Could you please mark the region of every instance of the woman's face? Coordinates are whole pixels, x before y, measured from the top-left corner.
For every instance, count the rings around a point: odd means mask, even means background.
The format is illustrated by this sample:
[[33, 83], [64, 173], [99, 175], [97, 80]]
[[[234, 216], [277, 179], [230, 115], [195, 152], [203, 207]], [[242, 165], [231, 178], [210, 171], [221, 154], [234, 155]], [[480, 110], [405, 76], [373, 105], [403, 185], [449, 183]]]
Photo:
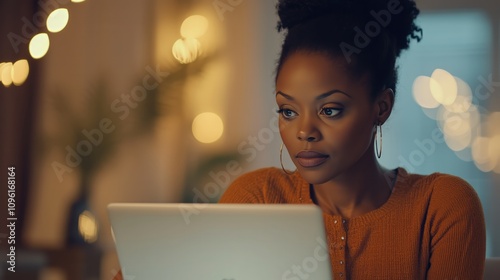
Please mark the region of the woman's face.
[[301, 175], [311, 184], [320, 184], [331, 180], [342, 174], [351, 171], [355, 168], [362, 168], [369, 158], [374, 159], [374, 153], [372, 140], [376, 125], [379, 121], [377, 103], [370, 100], [370, 85], [368, 75], [357, 77], [350, 75], [346, 67], [345, 58], [334, 58], [318, 53], [297, 52], [289, 56], [282, 66], [277, 78], [276, 87], [276, 101], [279, 107], [280, 133], [283, 141], [293, 161]]

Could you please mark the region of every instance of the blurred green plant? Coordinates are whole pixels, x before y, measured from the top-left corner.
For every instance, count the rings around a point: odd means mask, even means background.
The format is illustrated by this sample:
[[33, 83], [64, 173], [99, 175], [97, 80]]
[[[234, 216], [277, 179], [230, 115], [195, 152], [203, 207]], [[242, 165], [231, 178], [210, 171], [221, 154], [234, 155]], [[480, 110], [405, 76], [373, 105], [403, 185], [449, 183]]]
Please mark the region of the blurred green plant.
[[[74, 166], [68, 166], [67, 161], [62, 171], [64, 174], [64, 168], [78, 169], [80, 173], [82, 192], [87, 193], [90, 186], [90, 181], [96, 172], [108, 158], [112, 155], [114, 150], [123, 140], [141, 136], [152, 132], [157, 119], [161, 116], [172, 114], [181, 114], [184, 103], [184, 89], [186, 81], [190, 78], [202, 74], [204, 68], [215, 56], [211, 55], [200, 58], [191, 64], [179, 64], [172, 63], [166, 67], [169, 74], [155, 87], [151, 89], [146, 89], [146, 98], [138, 103], [137, 107], [129, 109], [129, 113], [125, 119], [121, 120], [118, 113], [112, 111], [111, 104], [118, 99], [113, 100], [106, 83], [103, 79], [87, 90], [84, 100], [81, 104], [75, 105], [73, 96], [67, 92], [61, 90], [55, 91], [52, 97], [52, 106], [57, 115], [57, 124], [55, 129], [43, 137], [42, 149], [46, 151], [55, 148], [65, 152], [67, 158], [69, 153], [78, 158], [78, 164], [71, 164]], [[88, 135], [101, 127], [103, 120], [109, 120], [108, 127], [113, 130], [108, 133], [103, 132], [97, 144], [89, 139]], [[78, 153], [78, 148], [84, 140], [92, 144], [89, 152], [84, 154]]]

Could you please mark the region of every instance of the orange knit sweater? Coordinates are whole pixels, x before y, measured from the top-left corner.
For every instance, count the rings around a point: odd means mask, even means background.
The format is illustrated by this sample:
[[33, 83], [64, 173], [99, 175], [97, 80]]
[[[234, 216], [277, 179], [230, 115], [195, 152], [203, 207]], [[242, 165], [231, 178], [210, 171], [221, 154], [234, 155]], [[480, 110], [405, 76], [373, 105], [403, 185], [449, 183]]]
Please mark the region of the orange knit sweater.
[[[397, 177], [391, 196], [385, 204], [375, 210], [344, 222], [341, 216], [323, 214], [328, 240], [332, 269], [335, 279], [447, 279], [482, 279], [485, 256], [485, 223], [481, 204], [475, 191], [467, 182], [455, 176], [439, 173], [435, 173], [427, 176], [407, 173], [406, 169], [398, 168]], [[312, 204], [309, 184], [296, 172], [292, 175], [288, 175], [276, 168], [265, 168], [244, 175], [234, 181], [220, 199], [219, 203], [273, 203]]]

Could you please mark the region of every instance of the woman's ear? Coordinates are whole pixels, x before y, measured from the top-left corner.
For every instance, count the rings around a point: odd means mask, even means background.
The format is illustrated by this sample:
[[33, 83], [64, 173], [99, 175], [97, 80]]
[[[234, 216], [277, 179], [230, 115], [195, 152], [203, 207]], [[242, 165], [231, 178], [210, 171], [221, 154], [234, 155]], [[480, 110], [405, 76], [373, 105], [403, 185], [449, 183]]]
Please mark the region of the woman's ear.
[[376, 103], [378, 110], [377, 118], [379, 123], [383, 124], [389, 117], [392, 111], [393, 105], [394, 107], [395, 96], [394, 91], [390, 88], [386, 88], [378, 97]]

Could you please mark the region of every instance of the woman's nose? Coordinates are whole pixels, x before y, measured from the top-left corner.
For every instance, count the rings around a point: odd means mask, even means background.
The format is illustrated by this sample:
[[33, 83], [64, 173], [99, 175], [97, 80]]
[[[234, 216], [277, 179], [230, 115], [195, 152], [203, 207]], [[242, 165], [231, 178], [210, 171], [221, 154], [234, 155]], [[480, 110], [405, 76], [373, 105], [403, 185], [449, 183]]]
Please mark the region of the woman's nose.
[[317, 128], [312, 123], [308, 122], [304, 122], [300, 128], [297, 134], [297, 138], [302, 141], [313, 142], [318, 141], [321, 137], [319, 132]]

